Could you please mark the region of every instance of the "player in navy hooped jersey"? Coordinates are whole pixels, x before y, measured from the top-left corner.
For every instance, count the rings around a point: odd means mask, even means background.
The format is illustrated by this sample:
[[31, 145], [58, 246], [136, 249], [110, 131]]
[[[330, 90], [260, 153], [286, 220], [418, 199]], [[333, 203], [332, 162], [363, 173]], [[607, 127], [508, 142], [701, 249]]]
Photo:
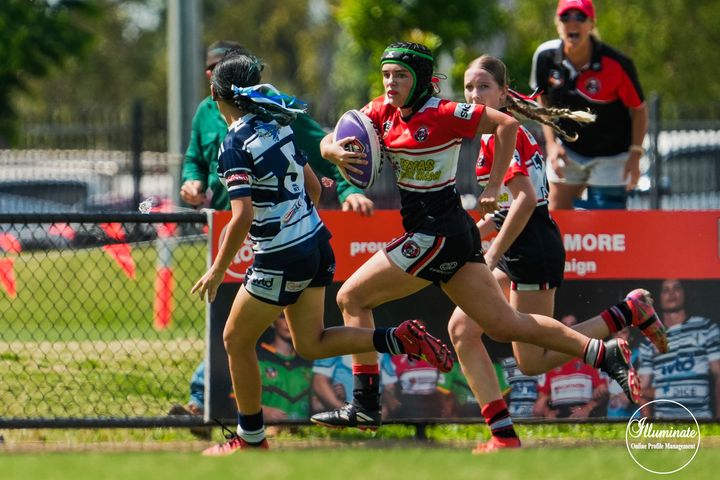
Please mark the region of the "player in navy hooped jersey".
[[[423, 45], [411, 43], [395, 43], [386, 48], [380, 61], [385, 95], [372, 101], [363, 108], [380, 132], [394, 170], [401, 197], [401, 214], [405, 233], [361, 266], [342, 286], [337, 297], [346, 325], [369, 327], [374, 325], [372, 309], [386, 302], [412, 294], [432, 284], [437, 285], [491, 337], [501, 341], [523, 341], [585, 359], [587, 363], [603, 368], [623, 385], [630, 397], [633, 376], [619, 349], [583, 335], [546, 316], [520, 313], [509, 305], [483, 258], [478, 230], [472, 218], [461, 206], [455, 181], [461, 139], [487, 133], [495, 134], [495, 161], [486, 186], [478, 201], [483, 214], [495, 211], [502, 181], [513, 156], [519, 121], [497, 110], [481, 105], [453, 102], [436, 97], [433, 76], [434, 59], [430, 50]], [[354, 360], [365, 373], [365, 378], [358, 376], [353, 402], [339, 409], [314, 415], [313, 422], [334, 427], [377, 427], [381, 423], [376, 359], [374, 355], [355, 355]], [[363, 162], [364, 153], [346, 151], [344, 147], [352, 138], [334, 140], [330, 134], [321, 141], [321, 151], [324, 157], [342, 168], [352, 168], [352, 164]], [[510, 416], [498, 414], [502, 424]]]
[[644, 151], [642, 145], [648, 127], [648, 113], [636, 71], [631, 59], [600, 41], [594, 32], [596, 17], [592, 0], [559, 0], [556, 12], [556, 26], [560, 38], [543, 43], [537, 49], [533, 58], [530, 86], [542, 91], [541, 103], [546, 106], [565, 107], [575, 110], [588, 109], [597, 114], [597, 122], [579, 127], [563, 120], [560, 125], [567, 131], [580, 133], [580, 138], [572, 143], [562, 142], [551, 129], [544, 127], [550, 186], [550, 209], [571, 209], [575, 198], [588, 186], [588, 202], [582, 206], [595, 209], [625, 209], [628, 191], [636, 187], [640, 175], [639, 162]]
[[670, 400], [666, 402], [657, 402], [645, 408], [653, 410], [654, 418], [686, 418], [685, 406], [698, 419], [720, 419], [720, 328], [711, 319], [691, 314], [685, 303], [685, 290], [680, 279], [664, 279], [659, 294], [662, 322], [668, 329], [668, 341], [670, 348], [668, 352], [660, 353], [654, 350], [651, 345], [645, 342], [640, 346], [638, 371], [641, 378], [644, 400], [648, 402], [652, 400]]
[[254, 245], [255, 256], [232, 306], [223, 334], [238, 412], [238, 430], [225, 443], [208, 448], [203, 453], [210, 456], [227, 455], [246, 448], [267, 448], [261, 404], [261, 381], [255, 347], [260, 336], [281, 312], [285, 312], [296, 351], [308, 360], [374, 350], [385, 353], [404, 354], [426, 359], [445, 372], [452, 367], [452, 358], [446, 347], [415, 323], [408, 321], [396, 328], [378, 329], [324, 328], [324, 288], [331, 283], [335, 268], [335, 260], [329, 241], [330, 236], [314, 206], [320, 195], [320, 185], [296, 144], [290, 124], [302, 107], [297, 100], [280, 93], [270, 84], [260, 84], [263, 63], [252, 55], [232, 50], [214, 68], [211, 80], [211, 93], [229, 128], [219, 153], [218, 170], [229, 192], [232, 215], [213, 265], [190, 291], [213, 301], [226, 270], [248, 234]]

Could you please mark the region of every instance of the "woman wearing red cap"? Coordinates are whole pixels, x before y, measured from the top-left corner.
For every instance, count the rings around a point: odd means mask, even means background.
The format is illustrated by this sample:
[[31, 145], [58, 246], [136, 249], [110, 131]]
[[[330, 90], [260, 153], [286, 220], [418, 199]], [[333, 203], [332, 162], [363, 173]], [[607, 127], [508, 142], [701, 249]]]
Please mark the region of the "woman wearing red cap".
[[628, 191], [636, 187], [640, 175], [639, 162], [644, 151], [642, 145], [647, 130], [648, 116], [645, 102], [633, 63], [628, 57], [600, 41], [595, 30], [595, 10], [591, 0], [560, 0], [556, 12], [556, 26], [560, 38], [543, 43], [534, 54], [530, 81], [531, 87], [542, 90], [541, 103], [548, 106], [565, 107], [575, 110], [589, 110], [598, 116], [594, 123], [580, 126], [562, 120], [559, 125], [567, 131], [579, 133], [579, 139], [571, 144], [563, 143], [549, 127], [543, 126], [546, 143], [546, 155], [549, 166], [548, 177], [551, 186], [549, 199], [550, 209], [571, 209], [576, 198], [588, 187], [588, 201], [583, 207], [597, 209], [625, 209]]

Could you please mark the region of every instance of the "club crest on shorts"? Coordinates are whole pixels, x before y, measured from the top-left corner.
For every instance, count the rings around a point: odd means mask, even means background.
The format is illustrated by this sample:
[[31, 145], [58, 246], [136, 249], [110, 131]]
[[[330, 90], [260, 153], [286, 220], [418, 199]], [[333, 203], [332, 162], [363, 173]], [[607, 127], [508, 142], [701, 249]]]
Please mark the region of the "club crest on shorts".
[[418, 244], [412, 240], [408, 240], [402, 245], [402, 249], [401, 251], [403, 256], [407, 258], [416, 258], [420, 253], [420, 248]]
[[420, 127], [414, 134], [414, 139], [418, 142], [422, 142], [426, 141], [429, 135], [428, 128], [424, 126]]

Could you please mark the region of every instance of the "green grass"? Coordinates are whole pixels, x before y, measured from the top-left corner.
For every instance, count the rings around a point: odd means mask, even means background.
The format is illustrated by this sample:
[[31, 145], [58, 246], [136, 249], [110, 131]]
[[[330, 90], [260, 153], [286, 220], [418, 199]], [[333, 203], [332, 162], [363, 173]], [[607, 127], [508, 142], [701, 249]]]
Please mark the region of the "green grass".
[[[429, 443], [413, 442], [413, 428], [399, 425], [385, 426], [376, 433], [353, 430], [340, 431], [311, 427], [282, 431], [271, 439], [272, 450], [268, 452], [242, 452], [227, 458], [204, 458], [198, 453], [210, 443], [194, 441], [185, 429], [109, 430], [21, 430], [4, 432], [6, 447], [0, 446], [0, 478], [9, 480], [31, 478], [67, 480], [98, 479], [198, 479], [217, 475], [257, 479], [341, 479], [345, 480], [398, 478], [459, 480], [464, 479], [610, 479], [614, 480], [656, 478], [635, 464], [624, 446], [624, 424], [593, 425], [521, 425], [519, 430], [527, 449], [477, 457], [469, 453], [477, 439], [487, 439], [487, 428], [482, 425], [442, 425], [428, 428]], [[720, 425], [701, 425], [703, 439], [698, 455], [687, 467], [671, 478], [715, 479], [720, 456]], [[222, 439], [218, 428], [214, 430], [214, 442]], [[655, 465], [662, 459], [654, 458]]]
[[[24, 454], [0, 457], [0, 467], [4, 479], [40, 478], [44, 480], [152, 479], [160, 478], [183, 479], [215, 478], [282, 479], [331, 479], [354, 480], [408, 478], [415, 480], [432, 479], [530, 479], [535, 478], [588, 480], [593, 479], [643, 479], [657, 477], [644, 471], [632, 461], [624, 447], [606, 446], [575, 448], [534, 448], [483, 456], [472, 456], [467, 449], [385, 445], [381, 448], [351, 446], [331, 449], [321, 448], [264, 452], [242, 452], [226, 458], [205, 458], [193, 452], [170, 453], [166, 452], [116, 453]], [[707, 449], [701, 451], [692, 463], [674, 478], [716, 479], [719, 449]]]
[[129, 340], [106, 342], [48, 342], [42, 343], [26, 342], [13, 345], [13, 351], [19, 356], [19, 360], [0, 360], [1, 377], [0, 394], [3, 417], [126, 416], [163, 416], [172, 403], [186, 401], [190, 376], [201, 359], [204, 346], [203, 339], [182, 340], [172, 339], [164, 341]]
[[[174, 251], [175, 285], [173, 327], [159, 333], [152, 326], [152, 305], [157, 255], [153, 246], [132, 247], [138, 276], [131, 281], [101, 249], [21, 254], [15, 262], [19, 296], [13, 300], [0, 293], [0, 415], [5, 417], [128, 416], [163, 416], [171, 403], [186, 400], [189, 377], [203, 353], [205, 304], [186, 293], [205, 268], [205, 248], [199, 244], [178, 246]], [[413, 442], [413, 426], [384, 426], [377, 434], [306, 427], [280, 432], [272, 441], [275, 450], [264, 454], [243, 452], [230, 458], [206, 459], [197, 453], [208, 444], [196, 442], [186, 429], [110, 430], [3, 430], [5, 445], [0, 444], [0, 479], [132, 479], [233, 477], [259, 479], [383, 479], [388, 478], [435, 479], [594, 478], [652, 478], [633, 462], [624, 446], [625, 425], [518, 425], [527, 449], [473, 458], [468, 452], [476, 440], [488, 438], [485, 425], [446, 425], [427, 427], [428, 444]], [[720, 456], [720, 425], [702, 425], [703, 447], [694, 461], [677, 478], [715, 478]], [[222, 439], [218, 428], [214, 430], [214, 441]]]

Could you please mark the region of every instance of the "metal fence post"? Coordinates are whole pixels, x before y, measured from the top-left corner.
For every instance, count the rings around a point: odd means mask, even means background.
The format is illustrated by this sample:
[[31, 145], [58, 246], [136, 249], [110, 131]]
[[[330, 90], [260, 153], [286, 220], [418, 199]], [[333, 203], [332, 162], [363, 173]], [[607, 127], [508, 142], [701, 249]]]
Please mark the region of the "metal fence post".
[[418, 442], [427, 442], [428, 440], [426, 428], [428, 426], [424, 423], [415, 423], [414, 425], [415, 429], [414, 440]]
[[132, 208], [137, 208], [141, 200], [141, 183], [142, 171], [141, 156], [143, 148], [143, 107], [141, 99], [136, 99], [133, 104], [132, 110], [131, 131], [131, 154], [132, 164], [133, 186], [133, 199]]
[[652, 175], [652, 184], [650, 197], [651, 209], [661, 209], [661, 204], [662, 190], [663, 186], [662, 181], [662, 159], [660, 156], [658, 146], [658, 139], [661, 128], [660, 103], [660, 95], [655, 93], [650, 97], [649, 108], [649, 116], [650, 120], [649, 133], [649, 138], [650, 146], [649, 151], [651, 163]]

